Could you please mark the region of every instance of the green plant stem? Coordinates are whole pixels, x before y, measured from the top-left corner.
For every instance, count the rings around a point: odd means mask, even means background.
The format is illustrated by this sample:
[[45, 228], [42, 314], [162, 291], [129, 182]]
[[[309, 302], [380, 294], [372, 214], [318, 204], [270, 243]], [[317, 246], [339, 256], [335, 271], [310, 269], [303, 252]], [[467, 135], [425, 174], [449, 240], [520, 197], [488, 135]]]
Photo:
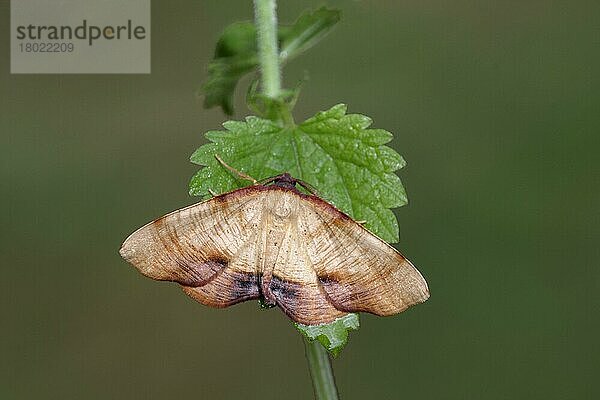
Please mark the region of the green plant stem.
[[259, 60], [261, 69], [263, 94], [271, 98], [276, 98], [280, 95], [281, 89], [281, 78], [278, 47], [277, 34], [276, 0], [254, 0], [255, 16], [255, 22], [257, 30], [257, 40]]
[[304, 338], [305, 350], [306, 357], [308, 361], [310, 373], [312, 381], [316, 400], [338, 400], [338, 395], [330, 359], [329, 355], [325, 349], [317, 339], [312, 341], [307, 338]]
[[[257, 32], [257, 43], [262, 80], [262, 88], [263, 94], [276, 100], [281, 93], [281, 74], [277, 35], [276, 0], [254, 0], [255, 14], [255, 21]], [[305, 345], [305, 350], [316, 399], [321, 400], [337, 400], [338, 396], [329, 356], [323, 346], [317, 341], [311, 341], [304, 337]]]

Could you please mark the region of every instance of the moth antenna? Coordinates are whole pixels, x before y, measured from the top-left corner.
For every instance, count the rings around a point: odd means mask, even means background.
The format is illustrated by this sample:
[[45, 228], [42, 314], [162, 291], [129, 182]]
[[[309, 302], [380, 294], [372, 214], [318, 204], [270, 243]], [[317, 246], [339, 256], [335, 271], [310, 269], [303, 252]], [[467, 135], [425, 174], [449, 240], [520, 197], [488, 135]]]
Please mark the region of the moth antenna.
[[355, 221], [355, 222], [361, 225], [363, 225], [368, 221], [364, 220], [359, 220]]
[[214, 197], [216, 197], [217, 196], [216, 191], [215, 193], [212, 189], [208, 189], [208, 192]]
[[316, 188], [308, 183], [300, 180], [298, 180], [297, 183], [309, 192], [314, 195], [318, 196], [318, 192]]
[[229, 165], [217, 154], [214, 155], [214, 156], [220, 164], [228, 170], [242, 179], [250, 181], [255, 185], [259, 182], [254, 178], [234, 168]]

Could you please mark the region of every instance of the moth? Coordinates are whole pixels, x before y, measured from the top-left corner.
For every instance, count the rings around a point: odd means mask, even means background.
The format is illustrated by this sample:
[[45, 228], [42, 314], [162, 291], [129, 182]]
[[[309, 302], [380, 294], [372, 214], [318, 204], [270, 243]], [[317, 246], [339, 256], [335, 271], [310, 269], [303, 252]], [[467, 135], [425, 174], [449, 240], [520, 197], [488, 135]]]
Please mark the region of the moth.
[[329, 323], [349, 312], [367, 312], [382, 316], [397, 314], [416, 304], [424, 302], [430, 296], [427, 283], [419, 272], [403, 255], [348, 216], [316, 195], [303, 193], [297, 186], [309, 187], [304, 183], [285, 173], [261, 184], [257, 184], [216, 196], [208, 200], [174, 211], [140, 228], [127, 238], [120, 249], [120, 255], [144, 275], [156, 280], [177, 282], [186, 294], [204, 305], [221, 308], [252, 299], [261, 299], [268, 305], [280, 307], [293, 321], [306, 325]]

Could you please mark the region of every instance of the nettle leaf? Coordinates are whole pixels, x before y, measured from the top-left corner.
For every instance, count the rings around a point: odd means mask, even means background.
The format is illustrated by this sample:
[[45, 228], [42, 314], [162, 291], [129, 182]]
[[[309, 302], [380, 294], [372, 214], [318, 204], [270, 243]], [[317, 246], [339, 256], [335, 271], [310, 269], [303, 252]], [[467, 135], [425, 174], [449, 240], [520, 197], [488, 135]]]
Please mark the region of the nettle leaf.
[[[213, 60], [208, 65], [208, 80], [201, 86], [205, 96], [204, 103], [205, 108], [220, 106], [226, 114], [231, 115], [233, 111], [233, 95], [238, 81], [245, 75], [254, 71], [258, 68], [258, 58], [256, 42], [256, 30], [253, 22], [239, 22], [228, 26], [218, 40]], [[315, 11], [303, 13], [293, 25], [282, 25], [278, 27], [278, 36], [280, 44], [280, 58], [282, 62], [290, 59], [307, 50], [323, 38], [340, 19], [340, 11], [322, 8]]]
[[220, 193], [246, 186], [250, 183], [241, 179], [222, 167], [215, 158], [215, 154], [219, 155], [227, 164], [259, 180], [287, 172], [315, 187], [321, 197], [357, 221], [366, 221], [365, 227], [387, 242], [398, 242], [398, 224], [391, 209], [407, 204], [406, 194], [399, 177], [393, 172], [405, 166], [405, 161], [396, 151], [385, 145], [393, 138], [390, 132], [380, 129], [368, 129], [372, 122], [370, 118], [359, 114], [346, 114], [346, 105], [339, 104], [326, 111], [319, 113], [299, 125], [281, 125], [273, 121], [251, 116], [244, 121], [229, 121], [223, 124], [225, 131], [210, 131], [205, 135], [210, 142], [200, 147], [191, 157], [191, 162], [204, 166], [190, 181], [190, 194], [210, 198], [210, 191]]
[[[258, 180], [268, 178], [286, 172], [316, 188], [320, 196], [357, 221], [364, 220], [367, 228], [387, 242], [398, 242], [398, 225], [391, 208], [402, 206], [408, 201], [399, 177], [393, 172], [405, 166], [403, 158], [386, 144], [392, 139], [391, 133], [381, 129], [368, 129], [372, 122], [370, 118], [359, 114], [346, 114], [346, 105], [340, 104], [320, 113], [298, 125], [280, 123], [253, 116], [248, 117], [243, 121], [230, 121], [223, 123], [225, 131], [211, 131], [205, 134], [209, 142], [196, 150], [191, 157], [191, 161], [203, 167], [192, 178], [190, 184], [190, 194], [210, 198], [212, 193], [221, 193], [247, 186], [251, 183], [232, 173], [217, 161], [216, 154], [232, 167]], [[353, 313], [331, 324], [316, 326], [295, 325], [302, 333], [312, 339], [317, 339], [333, 354], [337, 354], [347, 341], [349, 329], [358, 329], [358, 317]]]
[[202, 88], [205, 96], [204, 101], [204, 107], [209, 108], [219, 105], [227, 115], [233, 114], [233, 94], [238, 81], [245, 75], [255, 70], [258, 65], [256, 46], [256, 30], [253, 24], [249, 22], [240, 22], [228, 26], [223, 33], [217, 43], [214, 59], [208, 64], [208, 78]]
[[345, 316], [337, 319], [333, 323], [322, 325], [309, 325], [295, 324], [297, 329], [306, 337], [310, 340], [318, 340], [332, 355], [337, 356], [347, 343], [348, 339], [349, 331], [354, 330], [358, 330], [360, 325], [358, 315], [356, 314], [349, 314]]

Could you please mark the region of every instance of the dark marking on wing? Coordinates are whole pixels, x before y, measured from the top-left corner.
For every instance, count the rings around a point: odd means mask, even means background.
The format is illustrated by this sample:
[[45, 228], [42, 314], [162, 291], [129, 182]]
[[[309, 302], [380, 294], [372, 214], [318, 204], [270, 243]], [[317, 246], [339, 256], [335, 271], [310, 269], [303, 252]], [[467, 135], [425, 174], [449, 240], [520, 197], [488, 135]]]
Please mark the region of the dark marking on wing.
[[364, 311], [357, 308], [346, 307], [343, 305], [347, 302], [355, 303], [358, 298], [357, 294], [353, 292], [353, 285], [342, 285], [333, 275], [328, 275], [326, 276], [319, 276], [318, 279], [324, 290], [325, 296], [329, 303], [333, 304], [339, 311], [351, 312]]
[[270, 281], [269, 290], [278, 301], [286, 304], [287, 306], [292, 307], [297, 303], [299, 295], [299, 291], [301, 290], [301, 285], [290, 281], [284, 280], [276, 276], [273, 276]]
[[259, 282], [259, 277], [257, 274], [253, 274], [244, 272], [235, 273], [236, 277], [233, 281], [234, 283], [232, 288], [232, 292], [242, 296], [246, 295], [248, 293], [253, 293], [258, 290]]
[[324, 285], [333, 284], [339, 283], [339, 278], [333, 274], [328, 274], [326, 275], [319, 275], [318, 278], [319, 282]]
[[344, 315], [344, 312], [336, 309], [329, 301], [325, 294], [320, 289], [317, 284], [309, 285], [286, 280], [274, 275], [268, 288], [276, 300], [279, 307], [293, 320], [298, 323], [309, 325], [328, 323]]
[[259, 285], [259, 279], [258, 275], [250, 273], [234, 271], [230, 268], [226, 268], [212, 280], [203, 286], [195, 287], [183, 286], [184, 292], [197, 301], [208, 306], [220, 308], [225, 307], [248, 300], [260, 298]]

